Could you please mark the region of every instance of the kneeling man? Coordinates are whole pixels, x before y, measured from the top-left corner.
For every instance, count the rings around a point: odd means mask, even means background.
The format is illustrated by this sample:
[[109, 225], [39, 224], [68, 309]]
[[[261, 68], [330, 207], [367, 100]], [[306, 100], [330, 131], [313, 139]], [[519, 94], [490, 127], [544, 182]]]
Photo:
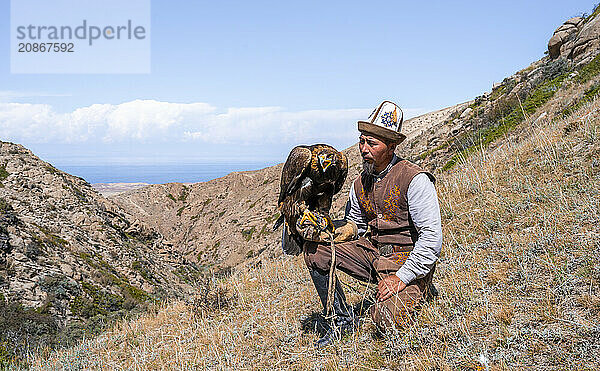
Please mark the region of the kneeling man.
[[[373, 320], [380, 327], [402, 326], [410, 322], [415, 311], [430, 292], [432, 277], [442, 244], [441, 220], [439, 205], [432, 175], [413, 163], [400, 158], [394, 153], [396, 146], [406, 138], [401, 132], [403, 113], [395, 103], [385, 100], [371, 114], [367, 120], [358, 122], [360, 152], [362, 157], [364, 170], [351, 187], [346, 208], [345, 220], [356, 225], [358, 233], [357, 239], [336, 244], [335, 268], [359, 280], [378, 284], [377, 302], [369, 309]], [[331, 246], [327, 243], [305, 242], [304, 247], [304, 258], [323, 306], [327, 305], [328, 277], [331, 266]], [[336, 336], [354, 330], [356, 322], [338, 280], [333, 301], [333, 325], [322, 338], [317, 341], [317, 346], [329, 345]]]

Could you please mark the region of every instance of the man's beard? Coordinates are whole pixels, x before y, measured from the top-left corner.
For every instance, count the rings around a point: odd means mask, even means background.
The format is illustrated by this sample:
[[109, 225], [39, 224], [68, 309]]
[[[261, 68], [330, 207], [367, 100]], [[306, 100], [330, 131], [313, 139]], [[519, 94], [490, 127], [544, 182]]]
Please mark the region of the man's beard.
[[374, 163], [370, 163], [366, 161], [363, 161], [363, 171], [361, 175], [362, 183], [363, 187], [367, 192], [371, 191], [372, 188], [375, 180], [375, 168]]

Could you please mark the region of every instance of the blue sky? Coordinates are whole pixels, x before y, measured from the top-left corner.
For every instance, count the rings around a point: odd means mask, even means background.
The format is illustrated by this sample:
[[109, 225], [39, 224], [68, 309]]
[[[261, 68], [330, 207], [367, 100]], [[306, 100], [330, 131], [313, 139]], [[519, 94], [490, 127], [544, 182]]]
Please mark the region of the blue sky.
[[357, 135], [355, 123], [383, 99], [395, 100], [411, 116], [466, 101], [490, 90], [491, 85], [542, 57], [553, 31], [567, 19], [592, 10], [594, 1], [455, 1], [337, 2], [289, 1], [151, 1], [151, 74], [10, 74], [10, 0], [0, 0], [0, 116], [0, 139], [23, 144], [45, 159], [54, 163], [98, 163], [114, 161], [148, 163], [165, 161], [260, 160], [274, 163], [284, 161], [290, 148], [299, 143], [328, 142], [342, 149], [353, 144]]

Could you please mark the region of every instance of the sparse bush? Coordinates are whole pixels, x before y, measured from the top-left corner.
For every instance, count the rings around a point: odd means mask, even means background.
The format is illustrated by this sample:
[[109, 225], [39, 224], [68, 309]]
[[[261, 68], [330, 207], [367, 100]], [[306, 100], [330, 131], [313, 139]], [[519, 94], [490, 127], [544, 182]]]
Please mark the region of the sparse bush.
[[178, 201], [180, 201], [185, 202], [188, 196], [190, 191], [188, 187], [185, 186], [184, 185], [181, 193], [179, 197], [178, 196]]
[[12, 211], [12, 207], [11, 206], [4, 198], [0, 198], [0, 213], [4, 213], [7, 212]]
[[86, 295], [80, 295], [73, 298], [70, 305], [70, 309], [73, 314], [87, 319], [99, 314], [106, 314], [110, 312], [114, 312], [122, 309], [124, 298], [117, 295], [112, 294], [88, 282], [82, 282], [81, 286]]
[[202, 279], [204, 272], [200, 269], [194, 264], [181, 264], [173, 273], [177, 276], [183, 281], [191, 285], [196, 286]]
[[0, 368], [6, 367], [16, 364], [23, 364], [24, 357], [30, 352], [47, 346], [51, 346], [55, 345], [55, 337], [58, 331], [58, 324], [54, 318], [50, 315], [45, 313], [40, 313], [32, 308], [26, 308], [15, 302], [4, 303], [3, 299], [0, 303]]
[[236, 301], [236, 297], [230, 293], [230, 291], [228, 287], [219, 284], [217, 279], [206, 274], [200, 282], [198, 288], [198, 292], [194, 298], [193, 303], [193, 309], [196, 313], [201, 314], [208, 312], [210, 312], [226, 310], [232, 307]]
[[252, 235], [253, 235], [256, 229], [254, 226], [248, 229], [242, 229], [241, 233], [244, 238], [246, 241], [250, 241], [252, 239]]
[[149, 269], [148, 268], [149, 266], [147, 262], [141, 261], [135, 260], [137, 261], [132, 262], [131, 268], [139, 273], [146, 281], [150, 282], [154, 282], [156, 281], [153, 275]]
[[7, 171], [5, 165], [0, 165], [0, 181], [4, 180], [10, 175]]
[[[443, 166], [442, 170], [450, 170], [459, 160], [464, 159], [477, 150], [487, 146], [500, 138], [512, 130], [527, 117], [527, 115], [533, 113], [553, 96], [567, 77], [567, 73], [564, 73], [554, 78], [546, 81], [541, 84], [524, 99], [514, 97], [508, 102], [504, 103], [506, 108], [499, 108], [497, 112], [491, 114], [498, 115], [495, 122], [489, 126], [481, 129], [463, 138], [463, 144], [458, 145], [459, 151]], [[555, 64], [559, 67], [550, 68], [549, 76], [551, 76], [557, 71], [563, 71], [563, 64]], [[511, 111], [504, 118], [504, 112]]]

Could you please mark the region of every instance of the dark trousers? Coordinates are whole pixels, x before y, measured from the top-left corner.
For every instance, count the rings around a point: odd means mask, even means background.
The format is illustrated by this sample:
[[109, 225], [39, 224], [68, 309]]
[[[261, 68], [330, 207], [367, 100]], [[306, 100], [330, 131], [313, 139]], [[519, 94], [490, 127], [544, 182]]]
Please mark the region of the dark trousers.
[[[335, 244], [336, 254], [336, 268], [356, 279], [370, 283], [377, 283], [386, 276], [395, 273], [407, 259], [410, 252], [402, 251], [397, 251], [385, 256], [381, 256], [378, 249], [366, 238], [361, 237], [356, 240]], [[392, 317], [392, 321], [402, 325], [411, 319], [414, 312], [419, 309], [425, 297], [430, 284], [434, 268], [428, 275], [409, 283], [405, 289], [384, 303], [378, 303], [371, 308], [371, 314], [375, 322], [379, 324], [382, 310], [387, 309]], [[331, 266], [331, 247], [329, 243], [321, 243], [307, 242], [304, 246], [304, 259], [309, 269], [317, 269], [328, 273]]]

